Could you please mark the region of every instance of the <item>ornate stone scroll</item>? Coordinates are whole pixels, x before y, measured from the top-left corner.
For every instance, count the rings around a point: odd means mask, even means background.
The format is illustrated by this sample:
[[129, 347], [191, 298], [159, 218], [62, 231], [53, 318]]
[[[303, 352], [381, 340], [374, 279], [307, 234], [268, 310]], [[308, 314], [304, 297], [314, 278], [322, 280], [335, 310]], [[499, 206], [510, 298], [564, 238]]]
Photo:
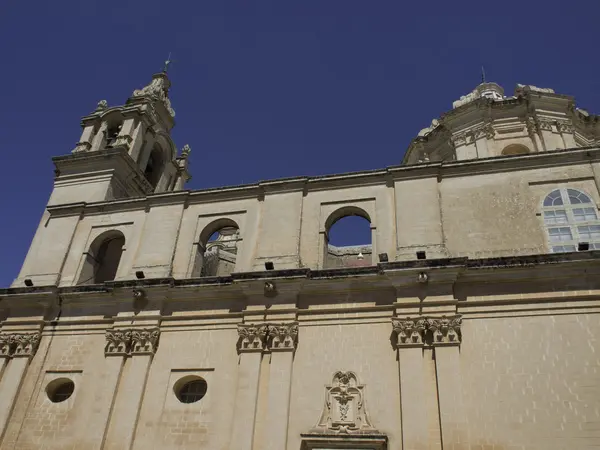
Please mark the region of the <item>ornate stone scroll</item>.
[[238, 348], [240, 352], [255, 351], [261, 351], [264, 349], [267, 333], [267, 325], [260, 325], [238, 324], [239, 344]]
[[380, 433], [372, 425], [365, 408], [364, 385], [359, 383], [357, 376], [354, 372], [346, 371], [339, 371], [334, 374], [333, 379], [331, 384], [325, 386], [326, 391], [325, 400], [321, 416], [317, 424], [311, 431], [311, 433], [332, 433], [336, 434], [367, 433]]
[[270, 350], [295, 350], [297, 342], [298, 332], [298, 323], [290, 323], [286, 324], [268, 325], [268, 346]]
[[0, 334], [0, 357], [33, 357], [37, 350], [40, 339], [40, 332], [36, 333], [4, 333]]
[[105, 356], [128, 356], [138, 354], [154, 354], [157, 348], [160, 334], [159, 328], [152, 328], [148, 329], [112, 329], [106, 330], [106, 337]]
[[396, 346], [401, 347], [420, 345], [453, 344], [460, 344], [462, 338], [461, 333], [462, 316], [458, 315], [449, 317], [445, 316], [440, 317], [392, 318], [393, 331], [397, 337]]
[[171, 84], [165, 74], [155, 74], [150, 84], [146, 85], [143, 89], [134, 90], [133, 97], [145, 97], [157, 101], [161, 101], [165, 106], [171, 116], [175, 118], [175, 112], [171, 106], [170, 100], [168, 97], [168, 91]]

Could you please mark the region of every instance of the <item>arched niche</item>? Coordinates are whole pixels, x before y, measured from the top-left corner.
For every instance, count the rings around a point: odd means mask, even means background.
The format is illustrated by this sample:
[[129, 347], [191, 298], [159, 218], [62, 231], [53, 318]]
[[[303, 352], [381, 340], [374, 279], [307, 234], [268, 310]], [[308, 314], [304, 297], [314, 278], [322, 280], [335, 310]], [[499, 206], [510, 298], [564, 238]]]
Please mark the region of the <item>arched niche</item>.
[[530, 152], [529, 148], [524, 145], [520, 144], [510, 144], [503, 148], [501, 155], [505, 156], [514, 155], [519, 155], [526, 154], [530, 153]]
[[167, 133], [159, 132], [148, 142], [144, 142], [145, 154], [140, 156], [139, 164], [147, 181], [156, 189], [167, 169], [167, 165], [175, 159], [176, 153], [176, 149], [174, 144]]
[[197, 243], [197, 247], [191, 275], [193, 277], [218, 276], [226, 276], [235, 271], [236, 264], [238, 256], [239, 245], [242, 239], [240, 233], [239, 225], [234, 220], [227, 218], [220, 218], [205, 226], [201, 232]]
[[125, 238], [122, 232], [115, 230], [111, 230], [103, 233], [94, 239], [85, 255], [85, 259], [83, 265], [79, 278], [78, 284], [96, 284], [114, 280], [120, 263], [125, 243]]
[[123, 116], [120, 110], [112, 110], [104, 115], [102, 119], [104, 123], [104, 134], [105, 132], [104, 141], [104, 148], [113, 148], [124, 122]]
[[[373, 248], [372, 223], [370, 215], [363, 209], [354, 205], [346, 205], [335, 210], [326, 218], [324, 225], [323, 255], [322, 268], [328, 268], [361, 267], [373, 265]], [[341, 227], [343, 236], [340, 242], [334, 242], [334, 232]]]

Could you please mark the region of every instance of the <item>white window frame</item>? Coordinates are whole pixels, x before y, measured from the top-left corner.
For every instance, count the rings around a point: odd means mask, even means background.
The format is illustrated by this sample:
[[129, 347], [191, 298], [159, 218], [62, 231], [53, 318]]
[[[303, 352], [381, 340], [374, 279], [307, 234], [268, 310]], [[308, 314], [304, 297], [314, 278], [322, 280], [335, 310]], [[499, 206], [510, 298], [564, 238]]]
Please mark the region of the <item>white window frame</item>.
[[[595, 227], [600, 226], [600, 217], [598, 209], [591, 196], [582, 190], [568, 187], [554, 189], [544, 197], [542, 205], [542, 218], [546, 232], [550, 252], [556, 253], [576, 251], [579, 243], [584, 242], [589, 243], [589, 250], [600, 250], [600, 237], [591, 239], [581, 236], [580, 227], [585, 227], [590, 226]], [[555, 241], [551, 240], [551, 230], [556, 230], [562, 228], [568, 228], [571, 234], [571, 239], [567, 240]], [[577, 221], [574, 211], [579, 209], [593, 209], [594, 219]], [[565, 213], [566, 221], [561, 223], [548, 223], [546, 213], [553, 212], [555, 215], [558, 210]], [[574, 204], [570, 202], [569, 191], [574, 191], [588, 198], [589, 202]], [[561, 205], [543, 206], [548, 197], [557, 191], [560, 193]], [[584, 212], [584, 216], [592, 212]]]

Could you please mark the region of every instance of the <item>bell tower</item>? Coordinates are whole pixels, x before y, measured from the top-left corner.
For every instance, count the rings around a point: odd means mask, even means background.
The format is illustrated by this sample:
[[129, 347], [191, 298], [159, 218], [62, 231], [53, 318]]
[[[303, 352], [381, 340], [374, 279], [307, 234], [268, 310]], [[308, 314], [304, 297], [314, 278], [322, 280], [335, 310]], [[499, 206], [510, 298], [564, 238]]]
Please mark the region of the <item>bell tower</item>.
[[176, 148], [170, 136], [170, 132], [174, 125], [175, 112], [171, 106], [169, 95], [171, 84], [168, 74], [164, 71], [153, 75], [151, 82], [143, 88], [135, 90], [125, 104], [120, 106], [109, 106], [105, 100], [100, 101], [92, 113], [82, 118], [82, 135], [71, 154], [53, 158], [56, 176], [53, 191], [49, 204], [53, 205], [69, 203], [105, 201], [136, 197], [182, 189], [185, 183], [190, 177], [187, 170], [188, 146], [179, 157]]

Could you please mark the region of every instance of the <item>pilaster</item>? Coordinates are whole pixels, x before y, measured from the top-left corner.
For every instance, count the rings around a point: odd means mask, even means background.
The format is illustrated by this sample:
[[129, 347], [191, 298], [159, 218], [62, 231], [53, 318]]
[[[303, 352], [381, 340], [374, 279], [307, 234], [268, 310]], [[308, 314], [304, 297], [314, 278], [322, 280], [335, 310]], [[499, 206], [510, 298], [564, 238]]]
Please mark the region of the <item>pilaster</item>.
[[40, 341], [40, 332], [34, 332], [32, 333], [4, 333], [0, 334], [0, 358], [2, 366], [2, 377], [0, 380], [0, 412], [0, 440], [4, 435], [5, 429], [13, 409], [15, 401], [19, 391], [31, 358], [35, 355]]
[[105, 357], [110, 358], [120, 358], [120, 375], [113, 401], [113, 407], [106, 432], [103, 449], [108, 450], [130, 450], [134, 439], [138, 416], [142, 402], [149, 368], [154, 354], [158, 346], [160, 331], [158, 327], [149, 328], [111, 329], [106, 331]]
[[269, 428], [269, 432], [265, 434], [264, 449], [269, 450], [278, 450], [285, 449], [287, 445], [287, 437], [293, 361], [298, 335], [298, 322], [283, 324], [269, 325], [267, 343], [271, 356], [267, 402], [267, 413], [266, 422]]
[[424, 450], [430, 448], [428, 424], [436, 422], [429, 420], [426, 404], [423, 400], [428, 397], [428, 389], [435, 388], [426, 384], [426, 376], [423, 358], [423, 349], [433, 347], [435, 354], [435, 361], [440, 429], [442, 441], [442, 448], [468, 449], [468, 431], [465, 415], [461, 384], [459, 347], [461, 340], [461, 316], [455, 316], [404, 318], [393, 318], [392, 322], [398, 356], [400, 376], [403, 450]]
[[239, 324], [238, 329], [239, 339], [238, 343], [239, 361], [238, 378], [233, 427], [230, 444], [230, 450], [251, 450], [252, 446], [255, 426], [256, 410], [262, 353], [265, 346], [267, 331], [267, 325], [257, 325]]

